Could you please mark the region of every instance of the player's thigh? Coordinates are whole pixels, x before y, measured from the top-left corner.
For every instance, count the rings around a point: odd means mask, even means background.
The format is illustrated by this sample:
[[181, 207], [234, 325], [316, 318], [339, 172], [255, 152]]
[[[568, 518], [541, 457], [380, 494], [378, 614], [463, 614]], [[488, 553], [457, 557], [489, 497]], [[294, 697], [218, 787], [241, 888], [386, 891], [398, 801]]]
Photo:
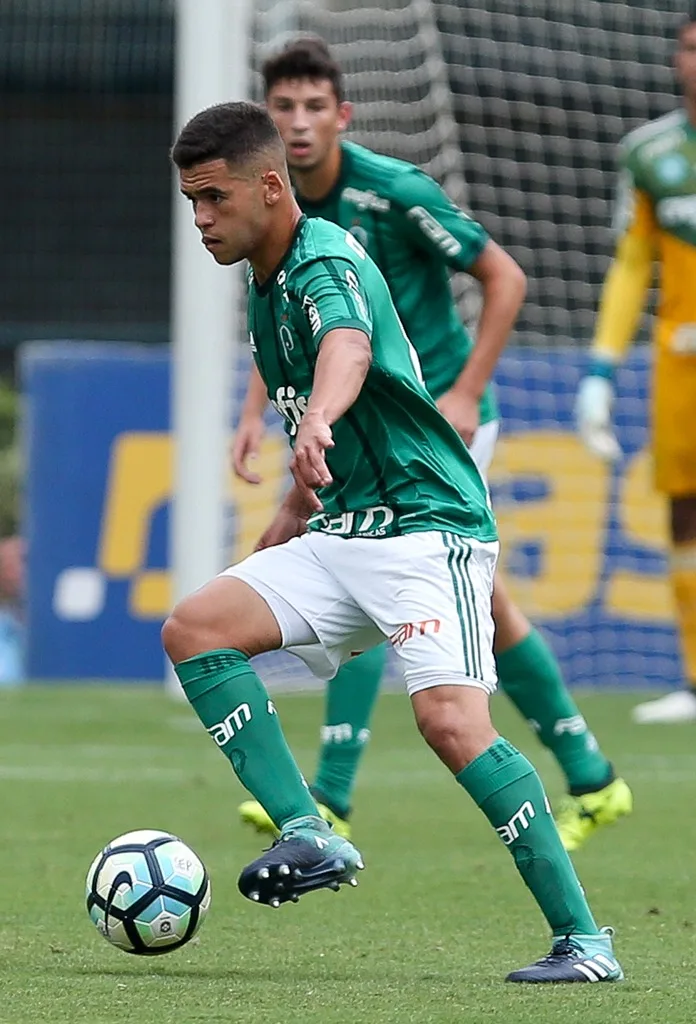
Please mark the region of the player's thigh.
[[528, 619], [513, 599], [499, 569], [495, 575], [492, 604], [492, 609], [495, 628], [494, 649], [496, 654], [501, 654], [524, 640], [531, 630], [531, 625]]
[[270, 607], [259, 594], [239, 579], [218, 577], [179, 602], [163, 625], [162, 638], [164, 648], [174, 664], [207, 651], [232, 648], [251, 656], [280, 648], [282, 640], [280, 628]]
[[493, 655], [493, 623], [491, 611], [491, 594], [498, 549], [497, 543], [484, 544], [448, 533], [433, 531], [383, 539], [344, 539], [324, 535], [315, 539], [315, 544], [324, 550], [326, 563], [355, 601], [388, 637], [401, 662], [409, 694], [438, 685], [469, 685], [491, 692], [495, 689], [496, 677]]
[[469, 447], [469, 452], [484, 480], [488, 481], [488, 474], [494, 455], [500, 428], [500, 420], [492, 420], [478, 427]]
[[282, 544], [256, 552], [240, 563], [227, 569], [222, 577], [241, 580], [254, 590], [269, 606], [278, 624], [281, 636], [280, 646], [303, 659], [313, 673], [322, 678], [331, 678], [344, 661], [379, 642], [383, 637], [341, 584], [313, 550], [309, 534]]
[[678, 354], [662, 351], [656, 356], [653, 387], [652, 420], [652, 439], [655, 485], [658, 490], [672, 497], [691, 496], [696, 493], [696, 354]]

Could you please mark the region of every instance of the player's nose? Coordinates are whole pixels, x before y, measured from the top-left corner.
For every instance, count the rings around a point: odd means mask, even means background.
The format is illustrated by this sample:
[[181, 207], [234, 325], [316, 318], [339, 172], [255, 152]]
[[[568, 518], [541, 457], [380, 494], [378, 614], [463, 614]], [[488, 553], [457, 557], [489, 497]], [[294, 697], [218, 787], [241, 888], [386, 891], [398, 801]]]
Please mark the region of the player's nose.
[[294, 115], [292, 122], [292, 128], [295, 133], [303, 133], [308, 131], [310, 127], [309, 119], [306, 111], [302, 108], [295, 108]]
[[196, 227], [202, 230], [210, 227], [214, 222], [214, 215], [212, 210], [199, 205], [195, 214], [195, 223]]

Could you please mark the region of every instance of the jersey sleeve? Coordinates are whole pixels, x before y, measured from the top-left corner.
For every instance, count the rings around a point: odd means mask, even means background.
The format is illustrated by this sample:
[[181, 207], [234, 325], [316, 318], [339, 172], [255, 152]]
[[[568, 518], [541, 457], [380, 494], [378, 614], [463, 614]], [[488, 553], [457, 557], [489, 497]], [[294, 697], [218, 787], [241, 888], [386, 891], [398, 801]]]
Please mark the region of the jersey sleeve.
[[599, 364], [613, 366], [623, 359], [635, 335], [645, 302], [646, 294], [651, 282], [655, 240], [657, 227], [652, 200], [641, 186], [640, 165], [630, 151], [623, 151], [614, 219], [614, 227], [617, 237], [616, 253], [604, 280], [592, 346], [593, 359]]
[[617, 239], [628, 235], [651, 242], [657, 229], [652, 199], [642, 185], [642, 168], [636, 153], [625, 148], [621, 153], [618, 185], [614, 211], [613, 226]]
[[297, 325], [305, 335], [309, 334], [315, 347], [319, 346], [320, 342], [329, 331], [340, 328], [356, 329], [364, 332], [371, 340], [373, 327], [373, 321], [369, 298], [357, 266], [348, 259], [337, 257], [324, 257], [298, 269], [289, 283], [295, 303], [295, 317], [302, 321]]
[[480, 255], [490, 237], [482, 226], [457, 207], [437, 183], [421, 171], [416, 169], [401, 175], [392, 186], [391, 197], [392, 210], [402, 221], [404, 233], [411, 242], [428, 254], [434, 255], [453, 269], [467, 271]]

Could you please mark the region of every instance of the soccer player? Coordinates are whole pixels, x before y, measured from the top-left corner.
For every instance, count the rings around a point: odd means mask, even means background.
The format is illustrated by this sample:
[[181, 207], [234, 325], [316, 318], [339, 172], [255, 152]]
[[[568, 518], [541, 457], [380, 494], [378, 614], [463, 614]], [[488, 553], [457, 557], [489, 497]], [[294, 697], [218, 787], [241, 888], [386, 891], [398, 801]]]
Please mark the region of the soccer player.
[[696, 720], [696, 286], [696, 24], [696, 8], [679, 29], [675, 63], [684, 103], [680, 108], [629, 133], [621, 146], [621, 174], [616, 217], [618, 240], [615, 257], [605, 279], [588, 373], [579, 386], [576, 409], [579, 432], [589, 449], [609, 461], [622, 456], [611, 422], [615, 368], [624, 356], [635, 333], [656, 266], [659, 274], [659, 300], [654, 337], [656, 349], [652, 402], [652, 442], [655, 486], [669, 501], [671, 544], [670, 572], [686, 675], [687, 687], [634, 708], [634, 719], [642, 724]]
[[[524, 297], [525, 281], [521, 269], [476, 223], [453, 205], [435, 182], [412, 165], [382, 156], [340, 138], [352, 111], [344, 96], [341, 72], [322, 39], [299, 38], [264, 64], [266, 105], [283, 138], [299, 205], [308, 216], [326, 218], [347, 229], [363, 243], [385, 276], [400, 317], [420, 359], [426, 385], [441, 410], [464, 440], [484, 477], [490, 465], [498, 432], [497, 409], [488, 383]], [[616, 777], [566, 688], [558, 664], [546, 642], [514, 604], [498, 576], [494, 592], [495, 654], [501, 687], [556, 758], [567, 779], [569, 796], [556, 819], [566, 850], [575, 850], [598, 828], [631, 811], [632, 798], [627, 784]], [[312, 789], [323, 813], [337, 831], [348, 836], [351, 793], [385, 662], [384, 647], [372, 650], [343, 668], [328, 686], [326, 716], [318, 768]], [[259, 479], [248, 466], [248, 457], [259, 449], [266, 394], [259, 375], [253, 375], [236, 437], [234, 451], [236, 473], [253, 482]], [[459, 319], [449, 284], [449, 268], [470, 272], [482, 284], [483, 304], [475, 346]], [[243, 819], [270, 831], [271, 823], [259, 805], [247, 800], [239, 809]]]
[[283, 737], [276, 710], [248, 659], [281, 647], [298, 655], [321, 677], [329, 679], [349, 656], [389, 637], [403, 665], [405, 680], [421, 734], [484, 813], [513, 856], [517, 868], [545, 916], [555, 938], [550, 955], [508, 976], [508, 981], [619, 981], [624, 975], [613, 954], [610, 930], [598, 929], [559, 835], [538, 775], [527, 759], [493, 730], [488, 698], [495, 686], [491, 592], [498, 545], [485, 484], [459, 436], [438, 411], [422, 383], [418, 361], [395, 310], [384, 277], [353, 235], [326, 221], [304, 217], [292, 194], [282, 139], [266, 110], [249, 103], [228, 103], [199, 112], [182, 130], [171, 152], [204, 245], [220, 265], [250, 260], [248, 315], [250, 346], [269, 398], [283, 417], [291, 447], [294, 484], [274, 522], [278, 544], [259, 550], [179, 603], [163, 626], [163, 643], [194, 710], [245, 786], [263, 806], [280, 832], [279, 841], [240, 873], [239, 888], [249, 899], [276, 906], [310, 891], [353, 881], [362, 864], [358, 851], [323, 820]]

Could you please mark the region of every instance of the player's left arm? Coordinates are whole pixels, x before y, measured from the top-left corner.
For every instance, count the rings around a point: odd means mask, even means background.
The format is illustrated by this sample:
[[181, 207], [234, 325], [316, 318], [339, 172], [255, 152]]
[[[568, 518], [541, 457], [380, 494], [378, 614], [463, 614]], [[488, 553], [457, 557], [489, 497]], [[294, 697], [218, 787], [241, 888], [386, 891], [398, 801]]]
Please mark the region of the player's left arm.
[[371, 337], [372, 323], [368, 298], [357, 270], [350, 262], [337, 259], [317, 262], [303, 282], [298, 298], [315, 346], [318, 350], [314, 371], [312, 388], [306, 411], [298, 428], [290, 467], [301, 497], [315, 509], [320, 510], [322, 505], [315, 491], [332, 483], [332, 478], [326, 462], [326, 451], [334, 446], [331, 428], [354, 404], [364, 384], [372, 359]]
[[482, 288], [483, 300], [477, 336], [471, 353], [453, 387], [439, 399], [438, 406], [466, 442], [470, 442], [479, 424], [479, 402], [494, 372], [499, 356], [506, 343], [526, 293], [526, 276], [515, 260], [490, 238], [483, 227], [454, 204], [436, 182], [421, 172], [406, 174], [396, 188], [396, 202], [401, 208], [411, 241], [420, 250], [444, 262], [453, 270], [466, 272], [478, 280]]
[[494, 373], [500, 355], [505, 346], [526, 294], [526, 276], [514, 259], [496, 243], [489, 239], [479, 257], [467, 271], [481, 283], [483, 299], [475, 344], [464, 367], [450, 390], [439, 398], [438, 407], [456, 428], [466, 443], [470, 443], [479, 424], [479, 402]]

